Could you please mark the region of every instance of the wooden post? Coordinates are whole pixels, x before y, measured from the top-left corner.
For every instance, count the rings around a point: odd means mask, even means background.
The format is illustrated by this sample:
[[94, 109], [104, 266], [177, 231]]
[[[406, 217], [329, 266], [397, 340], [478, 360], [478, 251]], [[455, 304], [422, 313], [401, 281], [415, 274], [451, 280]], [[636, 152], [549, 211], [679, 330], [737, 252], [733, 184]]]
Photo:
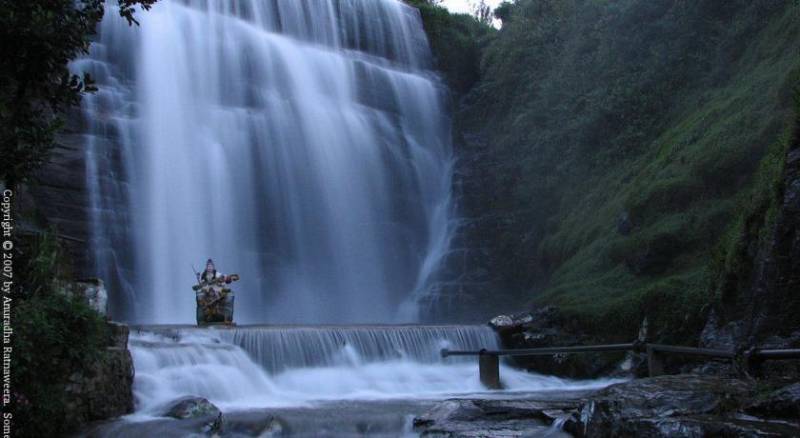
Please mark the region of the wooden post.
[[501, 389], [499, 373], [499, 359], [498, 355], [481, 352], [479, 355], [479, 366], [480, 382], [489, 389]]
[[664, 368], [661, 356], [655, 348], [651, 345], [647, 345], [646, 351], [647, 351], [648, 362], [649, 376], [653, 377], [665, 374], [664, 373]]

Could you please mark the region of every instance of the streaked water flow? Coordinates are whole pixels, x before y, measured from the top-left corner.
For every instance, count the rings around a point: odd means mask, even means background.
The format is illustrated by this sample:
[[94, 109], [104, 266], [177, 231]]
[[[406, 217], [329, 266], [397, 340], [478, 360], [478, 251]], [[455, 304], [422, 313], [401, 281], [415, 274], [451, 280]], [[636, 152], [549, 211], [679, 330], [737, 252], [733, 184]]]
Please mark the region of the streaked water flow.
[[444, 88], [430, 68], [430, 53], [417, 10], [398, 0], [164, 0], [138, 16], [142, 26], [128, 26], [110, 6], [89, 56], [73, 63], [73, 70], [91, 72], [102, 91], [86, 99], [83, 109], [87, 147], [87, 180], [94, 213], [92, 217], [96, 272], [112, 284], [112, 312], [116, 318], [151, 324], [191, 322], [194, 316], [191, 264], [213, 257], [222, 271], [241, 273], [237, 299], [237, 320], [252, 323], [382, 323], [416, 320], [415, 299], [426, 294], [451, 236], [451, 149], [448, 114], [443, 105]]
[[[227, 411], [264, 407], [301, 406], [327, 400], [415, 399], [440, 398], [464, 394], [487, 393], [479, 381], [476, 357], [454, 357], [442, 360], [439, 355], [440, 348], [463, 349], [497, 348], [497, 340], [492, 330], [484, 326], [322, 326], [318, 327], [255, 327], [231, 329], [164, 328], [135, 333], [130, 343], [136, 369], [134, 388], [137, 404], [137, 418], [161, 413], [166, 403], [187, 395], [205, 397]], [[571, 390], [603, 387], [608, 381], [574, 382], [524, 372], [502, 365], [501, 377], [508, 390], [516, 391]]]
[[488, 327], [473, 326], [369, 326], [333, 327], [258, 328], [248, 328], [219, 331], [218, 335], [221, 339], [241, 347], [270, 373], [292, 368], [329, 366], [341, 363], [344, 353], [354, 353], [360, 361], [371, 362], [389, 361], [405, 359], [421, 363], [441, 363], [441, 348], [460, 348], [475, 349], [499, 347], [495, 335]]

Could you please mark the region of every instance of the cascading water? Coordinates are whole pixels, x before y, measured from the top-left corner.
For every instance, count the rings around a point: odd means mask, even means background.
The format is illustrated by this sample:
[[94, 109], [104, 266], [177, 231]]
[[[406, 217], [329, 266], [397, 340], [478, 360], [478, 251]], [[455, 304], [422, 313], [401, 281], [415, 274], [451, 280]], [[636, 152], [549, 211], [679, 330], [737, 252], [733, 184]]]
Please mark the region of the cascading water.
[[221, 340], [241, 347], [263, 367], [271, 372], [279, 372], [287, 369], [336, 365], [341, 361], [343, 352], [353, 353], [361, 360], [372, 362], [406, 360], [422, 363], [441, 363], [441, 348], [461, 348], [465, 349], [498, 348], [496, 336], [487, 326], [419, 326], [294, 327], [289, 329], [278, 327], [258, 327], [219, 331], [217, 335]]
[[[195, 306], [190, 265], [212, 257], [224, 272], [239, 272], [235, 317], [239, 323], [387, 323], [416, 320], [414, 300], [424, 297], [449, 246], [451, 231], [451, 144], [442, 86], [429, 66], [430, 54], [417, 11], [398, 0], [160, 0], [153, 9], [138, 16], [142, 26], [130, 27], [110, 9], [88, 56], [72, 64], [75, 71], [87, 71], [95, 77], [101, 91], [84, 99], [83, 115], [96, 273], [110, 281], [112, 316], [141, 323], [193, 322]], [[221, 329], [148, 327], [132, 334], [129, 344], [135, 367], [136, 415], [143, 423], [112, 422], [101, 436], [184, 436], [193, 423], [158, 420], [167, 404], [188, 395], [208, 398], [230, 417], [266, 407], [320, 405], [321, 401], [404, 400], [421, 407], [421, 400], [482, 391], [474, 358], [439, 358], [440, 348], [466, 349], [497, 348], [497, 338], [487, 326], [257, 326]], [[602, 386], [606, 381], [579, 385], [503, 367], [502, 376], [508, 388], [525, 391]], [[380, 417], [370, 402], [345, 408]], [[405, 430], [410, 420], [396, 418], [388, 422]], [[294, 426], [313, 423], [305, 412]], [[311, 424], [309, 436], [329, 426]]]
[[[443, 103], [443, 87], [430, 69], [430, 54], [417, 11], [398, 0], [164, 0], [139, 15], [141, 26], [130, 27], [109, 9], [88, 57], [75, 63], [74, 70], [92, 73], [102, 92], [85, 100], [89, 182], [95, 215], [92, 221], [98, 274], [119, 279], [111, 305], [116, 318], [141, 322], [191, 322], [195, 311], [190, 264], [213, 257], [222, 271], [240, 273], [235, 316], [240, 322], [321, 323], [383, 322], [414, 319], [414, 308], [406, 303], [425, 292], [447, 247], [451, 232], [450, 209], [451, 153], [449, 123]], [[96, 147], [98, 140], [118, 142], [117, 160], [108, 160], [108, 150]], [[131, 261], [119, 256], [123, 252], [134, 253]]]
[[[407, 398], [412, 399], [437, 398], [485, 391], [479, 382], [477, 362], [474, 357], [453, 357], [443, 361], [439, 355], [441, 348], [462, 349], [498, 348], [496, 334], [486, 326], [365, 326], [334, 327], [252, 327], [237, 329], [154, 329], [133, 334], [130, 344], [136, 369], [135, 391], [138, 414], [145, 417], [162, 412], [165, 404], [185, 395], [203, 396], [227, 411], [260, 407], [296, 406], [326, 400]], [[504, 365], [501, 373], [504, 384], [511, 390], [531, 391], [599, 388], [609, 381], [574, 382], [518, 371]]]

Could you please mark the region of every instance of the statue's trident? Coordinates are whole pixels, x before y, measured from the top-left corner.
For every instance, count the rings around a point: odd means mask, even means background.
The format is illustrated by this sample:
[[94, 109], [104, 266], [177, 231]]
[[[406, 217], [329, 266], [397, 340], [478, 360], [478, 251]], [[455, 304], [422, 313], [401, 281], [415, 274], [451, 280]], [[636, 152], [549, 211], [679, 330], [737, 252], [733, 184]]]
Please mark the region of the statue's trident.
[[193, 271], [195, 274], [197, 281], [198, 285], [202, 284], [201, 283], [200, 281], [201, 275], [196, 269], [195, 269], [193, 264], [191, 264], [191, 267]]

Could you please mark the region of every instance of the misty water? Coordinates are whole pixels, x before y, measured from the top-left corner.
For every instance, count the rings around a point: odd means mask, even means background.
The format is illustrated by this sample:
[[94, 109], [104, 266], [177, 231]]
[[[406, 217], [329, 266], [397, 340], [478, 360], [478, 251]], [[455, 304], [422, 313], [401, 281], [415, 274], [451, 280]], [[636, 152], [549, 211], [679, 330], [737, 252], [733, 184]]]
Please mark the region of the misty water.
[[[523, 398], [535, 393], [539, 399], [556, 398], [577, 391], [594, 390], [608, 385], [612, 380], [572, 381], [524, 372], [502, 364], [501, 374], [505, 390], [488, 392], [479, 382], [476, 359], [460, 357], [440, 358], [440, 349], [494, 349], [499, 347], [494, 333], [488, 326], [364, 325], [360, 326], [249, 326], [235, 328], [149, 327], [135, 328], [129, 343], [136, 369], [134, 392], [137, 405], [135, 414], [93, 429], [93, 436], [182, 436], [208, 425], [210, 418], [195, 421], [164, 419], [163, 413], [172, 402], [188, 395], [206, 398], [220, 408], [233, 429], [261, 423], [276, 415], [295, 434], [303, 436], [414, 436], [411, 420], [432, 407], [438, 401], [449, 398]], [[544, 424], [531, 428], [543, 435], [559, 436], [560, 432]]]
[[201, 268], [207, 256], [214, 258], [221, 270], [240, 273], [237, 320], [244, 323], [362, 323], [415, 321], [417, 299], [426, 294], [452, 234], [453, 221], [450, 194], [452, 156], [448, 115], [444, 105], [446, 89], [431, 68], [431, 56], [417, 10], [395, 0], [242, 0], [238, 1], [166, 0], [140, 16], [141, 26], [130, 26], [109, 9], [88, 56], [72, 64], [73, 70], [91, 72], [101, 90], [84, 101], [88, 158], [88, 185], [92, 198], [96, 271], [118, 284], [121, 292], [110, 298], [114, 317], [140, 323], [192, 323], [195, 302], [188, 290], [192, 263]]
[[[441, 359], [439, 349], [497, 348], [497, 336], [486, 326], [386, 325], [417, 323], [432, 292], [456, 224], [451, 190], [453, 161], [446, 87], [432, 68], [432, 59], [418, 11], [397, 0], [160, 0], [151, 11], [139, 13], [140, 26], [128, 26], [110, 5], [88, 56], [73, 62], [72, 70], [92, 73], [100, 90], [84, 99], [81, 118], [87, 153], [87, 183], [92, 205], [94, 270], [109, 283], [111, 315], [116, 319], [147, 326], [131, 334], [130, 345], [135, 367], [135, 414], [95, 430], [101, 436], [182, 436], [195, 425], [162, 418], [167, 404], [188, 395], [208, 398], [230, 418], [279, 414], [297, 431], [313, 435], [370, 431], [391, 436], [412, 433], [409, 420], [443, 398], [597, 388], [608, 382], [573, 382], [526, 373], [503, 365], [504, 392], [488, 392], [480, 385], [475, 358]], [[200, 267], [211, 256], [223, 272], [241, 274], [236, 290], [235, 320], [241, 324], [271, 324], [222, 329], [180, 327], [154, 328], [152, 324], [190, 324], [195, 316], [192, 263]]]

